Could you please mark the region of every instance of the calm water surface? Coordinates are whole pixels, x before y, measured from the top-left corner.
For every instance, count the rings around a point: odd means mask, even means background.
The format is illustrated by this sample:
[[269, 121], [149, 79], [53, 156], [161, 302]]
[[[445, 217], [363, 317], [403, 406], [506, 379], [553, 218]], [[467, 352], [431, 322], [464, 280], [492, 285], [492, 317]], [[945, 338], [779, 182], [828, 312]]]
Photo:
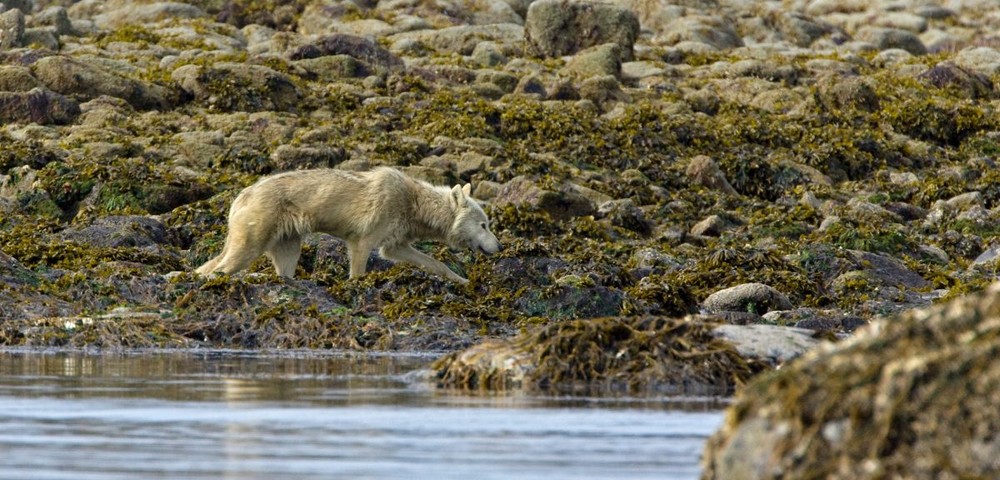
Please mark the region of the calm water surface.
[[426, 356], [366, 356], [304, 353], [250, 354], [240, 352], [101, 354], [72, 352], [0, 351], [0, 479], [344, 479], [697, 479], [702, 444], [721, 422], [720, 402], [710, 398], [537, 397], [520, 395], [464, 396], [429, 389], [418, 374], [433, 358]]

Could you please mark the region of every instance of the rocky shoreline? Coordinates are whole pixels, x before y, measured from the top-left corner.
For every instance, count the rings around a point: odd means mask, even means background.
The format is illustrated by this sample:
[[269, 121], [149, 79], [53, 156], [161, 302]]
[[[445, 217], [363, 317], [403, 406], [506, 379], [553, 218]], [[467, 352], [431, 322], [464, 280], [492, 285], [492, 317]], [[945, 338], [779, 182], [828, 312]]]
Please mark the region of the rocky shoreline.
[[[874, 319], [980, 291], [995, 278], [1000, 194], [1000, 117], [996, 116], [1000, 10], [992, 1], [632, 1], [494, 0], [452, 1], [214, 0], [181, 2], [1, 0], [0, 43], [0, 344], [14, 346], [317, 348], [459, 352], [468, 349], [529, 352], [543, 347], [538, 333], [573, 325], [593, 356], [643, 351], [642, 344], [580, 332], [628, 331], [685, 344], [646, 366], [702, 348], [739, 361], [703, 377], [725, 389], [810, 348], [800, 343], [769, 345], [754, 330], [779, 327], [807, 339], [844, 337]], [[343, 243], [325, 235], [309, 239], [295, 280], [281, 280], [261, 260], [245, 275], [204, 279], [189, 272], [220, 249], [228, 206], [238, 191], [268, 173], [299, 168], [363, 168], [388, 164], [437, 184], [471, 182], [507, 248], [497, 257], [479, 257], [429, 244], [420, 247], [465, 273], [472, 283], [462, 288], [413, 268], [371, 257], [368, 277], [349, 282]], [[619, 380], [638, 389], [668, 383], [695, 362], [653, 374], [631, 363], [569, 382]], [[439, 363], [439, 374], [452, 386], [513, 386], [506, 372], [461, 370], [469, 365]], [[722, 324], [729, 330], [725, 349], [709, 337], [666, 335], [665, 331], [713, 332]], [[552, 386], [543, 367], [528, 385]]]

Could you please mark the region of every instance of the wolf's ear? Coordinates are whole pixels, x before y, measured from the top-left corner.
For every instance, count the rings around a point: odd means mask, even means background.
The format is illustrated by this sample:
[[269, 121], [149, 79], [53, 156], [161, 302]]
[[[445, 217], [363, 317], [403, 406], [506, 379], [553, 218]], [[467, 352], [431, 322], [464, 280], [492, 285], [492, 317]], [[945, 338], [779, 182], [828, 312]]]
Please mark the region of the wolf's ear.
[[450, 196], [450, 202], [453, 209], [456, 209], [465, 206], [466, 202], [465, 194], [461, 186], [456, 185], [451, 189]]
[[466, 183], [462, 188], [462, 191], [466, 197], [471, 197], [471, 184]]

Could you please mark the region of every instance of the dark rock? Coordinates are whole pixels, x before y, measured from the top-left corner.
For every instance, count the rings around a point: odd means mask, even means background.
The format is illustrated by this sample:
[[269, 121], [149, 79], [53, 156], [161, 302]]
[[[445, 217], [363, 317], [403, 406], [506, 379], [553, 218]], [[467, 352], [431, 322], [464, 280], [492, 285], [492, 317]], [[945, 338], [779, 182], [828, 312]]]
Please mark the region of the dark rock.
[[652, 223], [646, 219], [645, 215], [642, 210], [638, 207], [629, 199], [614, 200], [601, 204], [598, 210], [600, 217], [607, 219], [612, 225], [636, 232], [642, 235], [649, 235], [652, 231]]
[[80, 108], [77, 102], [60, 94], [41, 88], [35, 88], [27, 92], [6, 92], [0, 91], [0, 123], [27, 123], [50, 124], [65, 124], [70, 123], [80, 115]]
[[557, 57], [573, 54], [585, 48], [608, 43], [617, 43], [620, 47], [621, 61], [631, 60], [634, 44], [639, 32], [639, 21], [635, 14], [629, 10], [612, 4], [584, 1], [552, 0], [539, 0], [532, 3], [528, 9], [525, 24], [525, 36], [532, 54], [545, 57]]
[[296, 169], [319, 168], [333, 167], [345, 160], [347, 156], [343, 148], [320, 145], [301, 146], [281, 145], [271, 154], [271, 161], [275, 170], [284, 171]]
[[169, 245], [179, 245], [178, 239], [160, 222], [152, 218], [140, 216], [109, 216], [95, 219], [91, 224], [85, 227], [71, 227], [58, 234], [61, 239], [87, 245], [106, 248], [136, 248], [150, 250], [163, 253], [162, 247]]
[[341, 55], [347, 55], [363, 62], [374, 70], [385, 72], [401, 70], [404, 66], [402, 60], [371, 39], [345, 34], [335, 34], [320, 37], [311, 43], [297, 48], [288, 55], [291, 60], [311, 59], [324, 56]]
[[950, 88], [959, 90], [966, 96], [973, 98], [989, 98], [993, 93], [993, 86], [991, 80], [984, 74], [967, 70], [950, 62], [942, 62], [919, 74], [917, 78], [925, 83], [938, 88]]
[[543, 290], [533, 289], [514, 300], [515, 308], [525, 316], [540, 316], [552, 319], [573, 319], [603, 317], [619, 315], [624, 297], [623, 291], [602, 286], [585, 287], [565, 286], [553, 286]]
[[899, 29], [867, 26], [861, 28], [855, 35], [855, 39], [870, 43], [880, 50], [884, 50], [896, 48], [904, 50], [914, 55], [923, 55], [927, 54], [927, 49], [918, 36], [912, 32]]

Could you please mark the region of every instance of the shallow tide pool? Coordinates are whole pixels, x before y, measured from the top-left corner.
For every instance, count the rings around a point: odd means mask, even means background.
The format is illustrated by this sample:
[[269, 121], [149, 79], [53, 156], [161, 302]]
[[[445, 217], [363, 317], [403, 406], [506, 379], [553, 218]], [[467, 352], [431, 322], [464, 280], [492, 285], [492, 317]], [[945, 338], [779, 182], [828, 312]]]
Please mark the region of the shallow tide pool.
[[310, 353], [178, 352], [108, 353], [0, 351], [0, 479], [286, 479], [696, 479], [703, 442], [721, 424], [723, 403], [714, 398], [587, 396], [466, 395], [435, 390], [419, 379], [433, 356], [378, 356]]

